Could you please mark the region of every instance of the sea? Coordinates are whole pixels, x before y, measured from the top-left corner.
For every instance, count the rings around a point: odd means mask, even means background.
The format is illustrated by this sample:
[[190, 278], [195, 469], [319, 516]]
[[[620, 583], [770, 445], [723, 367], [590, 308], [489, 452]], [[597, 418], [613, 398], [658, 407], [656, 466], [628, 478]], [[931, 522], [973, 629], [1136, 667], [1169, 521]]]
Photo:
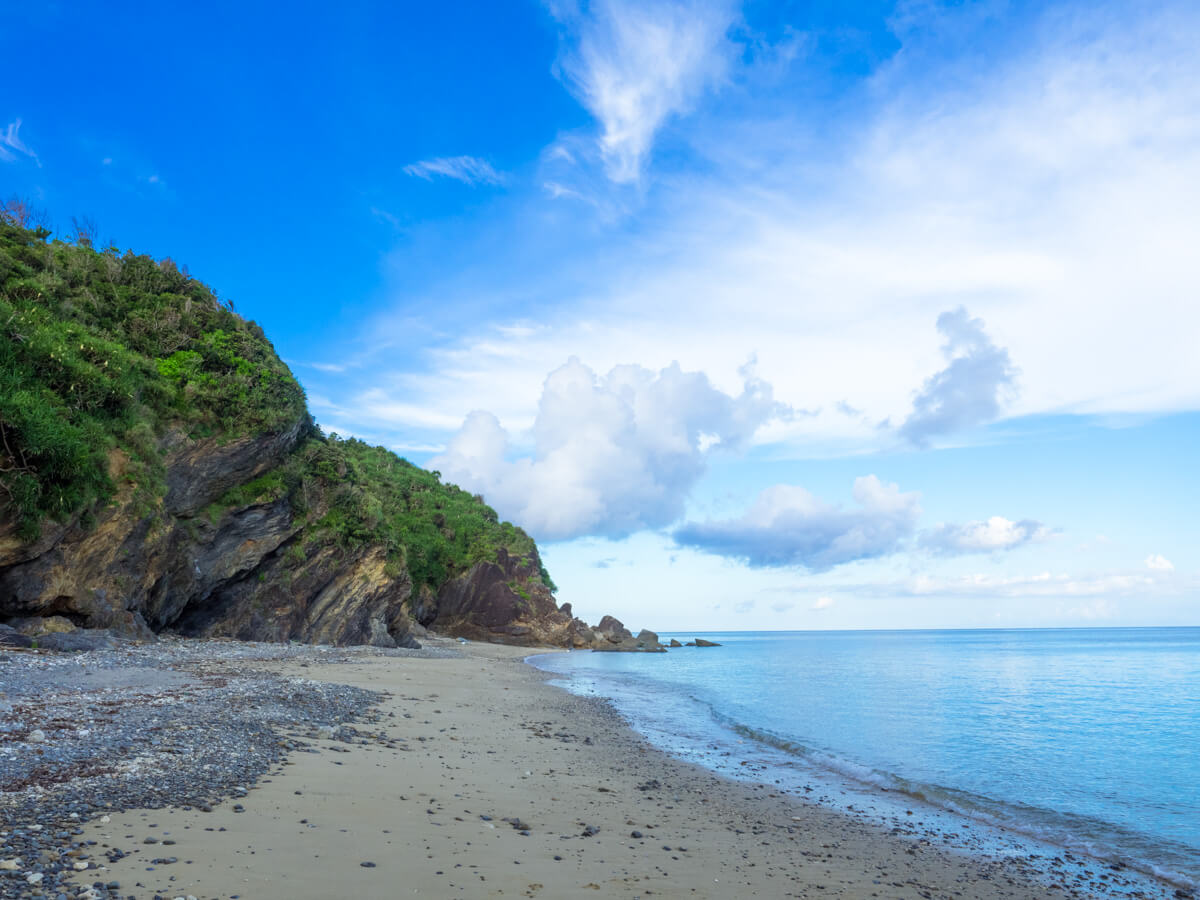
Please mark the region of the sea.
[[951, 837], [970, 834], [969, 849], [1088, 858], [1103, 867], [1119, 864], [1189, 890], [1200, 886], [1200, 628], [1097, 628], [1087, 629], [765, 632], [661, 634], [661, 641], [704, 639], [721, 643], [720, 648], [682, 647], [663, 654], [570, 652], [532, 656], [528, 662], [555, 675], [555, 682], [577, 694], [605, 696], [643, 736], [662, 750], [725, 775], [763, 782], [887, 823], [918, 815], [923, 824]]

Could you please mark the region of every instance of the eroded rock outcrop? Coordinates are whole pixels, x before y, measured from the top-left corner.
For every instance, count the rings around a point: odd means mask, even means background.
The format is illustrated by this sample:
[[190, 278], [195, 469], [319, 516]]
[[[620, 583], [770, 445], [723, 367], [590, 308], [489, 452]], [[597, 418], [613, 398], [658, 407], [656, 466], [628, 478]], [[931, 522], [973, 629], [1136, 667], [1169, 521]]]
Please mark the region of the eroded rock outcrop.
[[[0, 540], [0, 618], [24, 622], [34, 634], [63, 629], [60, 623], [145, 638], [165, 629], [196, 636], [224, 636], [257, 640], [413, 646], [411, 623], [405, 608], [413, 587], [406, 573], [391, 570], [379, 545], [346, 550], [330, 544], [305, 548], [302, 522], [287, 498], [211, 510], [208, 506], [228, 491], [278, 466], [304, 434], [306, 419], [279, 433], [232, 441], [192, 441], [177, 433], [166, 437], [166, 492], [154, 510], [141, 508], [133, 485], [126, 485], [89, 528], [77, 521], [48, 528], [42, 538], [31, 544]], [[110, 461], [114, 477], [120, 475], [121, 457], [115, 453]]]
[[[26, 545], [0, 530], [0, 616], [24, 635], [43, 636], [83, 627], [143, 639], [166, 629], [186, 636], [412, 647], [426, 630], [477, 640], [517, 644], [630, 650], [657, 647], [657, 637], [645, 631], [636, 638], [617, 620], [607, 615], [594, 629], [573, 616], [569, 603], [559, 607], [542, 577], [537, 551], [520, 557], [500, 548], [494, 562], [480, 562], [446, 581], [436, 592], [426, 585], [416, 591], [407, 572], [390, 564], [382, 546], [368, 543], [349, 550], [335, 542], [312, 540], [305, 524], [322, 517], [328, 497], [309, 496], [308, 516], [299, 516], [287, 497], [261, 503], [215, 504], [226, 492], [279, 466], [304, 435], [304, 421], [280, 433], [228, 442], [191, 441], [176, 433], [166, 437], [166, 492], [153, 509], [146, 509], [133, 484], [126, 484], [88, 527], [77, 521], [48, 526], [39, 540]], [[122, 476], [123, 457], [115, 452], [109, 462], [114, 480]], [[86, 644], [83, 638], [67, 638], [63, 645]]]
[[524, 643], [627, 640], [611, 628], [595, 632], [553, 601], [553, 585], [530, 536], [474, 495], [378, 446], [319, 432], [307, 411], [302, 388], [262, 331], [173, 261], [98, 249], [89, 241], [49, 240], [52, 233], [0, 208], [0, 304], [5, 307], [4, 392], [0, 399], [0, 620], [0, 641], [9, 647], [34, 642], [81, 648], [113, 636], [148, 638], [162, 631], [256, 639], [411, 645], [425, 625], [482, 638]]

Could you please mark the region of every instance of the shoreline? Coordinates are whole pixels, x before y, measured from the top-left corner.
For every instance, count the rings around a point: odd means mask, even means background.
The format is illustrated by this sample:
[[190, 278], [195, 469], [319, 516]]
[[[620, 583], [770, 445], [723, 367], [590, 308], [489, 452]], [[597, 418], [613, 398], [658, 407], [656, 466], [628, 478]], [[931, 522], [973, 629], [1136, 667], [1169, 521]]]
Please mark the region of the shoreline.
[[[114, 811], [72, 830], [73, 864], [89, 866], [71, 877], [67, 896], [230, 898], [448, 896], [479, 897], [1009, 897], [1172, 896], [1167, 885], [1152, 893], [1126, 873], [1044, 859], [1000, 858], [952, 850], [918, 827], [888, 829], [762, 783], [727, 778], [659, 751], [633, 731], [607, 700], [579, 697], [547, 682], [553, 677], [522, 660], [543, 650], [486, 644], [459, 645], [445, 639], [430, 641], [431, 653], [293, 648], [283, 659], [236, 659], [209, 667], [271, 674], [293, 684], [332, 683], [376, 694], [355, 725], [284, 729], [282, 756], [225, 803]], [[3, 871], [3, 896], [35, 896], [20, 872]]]
[[[665, 717], [649, 711], [645, 696], [637, 693], [634, 703], [615, 685], [607, 681], [607, 691], [615, 694], [611, 702], [643, 740], [669, 755], [733, 781], [768, 784], [801, 800], [872, 824], [888, 832], [917, 825], [926, 838], [954, 852], [987, 857], [1024, 857], [1034, 860], [1060, 860], [1085, 872], [1085, 880], [1118, 871], [1130, 879], [1128, 887], [1152, 896], [1191, 897], [1197, 887], [1188, 876], [1118, 854], [1099, 852], [1069, 834], [1049, 836], [1032, 825], [1000, 820], [984, 808], [974, 812], [955, 807], [953, 797], [939, 803], [937, 785], [923, 785], [889, 773], [881, 774], [827, 753], [796, 757], [792, 742], [744, 725], [713, 717], [710, 730], [698, 729], [679, 719], [680, 710], [671, 710]], [[556, 654], [548, 653], [528, 656], [529, 664], [551, 675], [559, 687], [582, 696], [605, 696], [606, 688], [595, 686], [606, 677], [587, 668], [562, 668], [547, 660]], [[698, 706], [688, 718], [709, 719], [709, 710]]]

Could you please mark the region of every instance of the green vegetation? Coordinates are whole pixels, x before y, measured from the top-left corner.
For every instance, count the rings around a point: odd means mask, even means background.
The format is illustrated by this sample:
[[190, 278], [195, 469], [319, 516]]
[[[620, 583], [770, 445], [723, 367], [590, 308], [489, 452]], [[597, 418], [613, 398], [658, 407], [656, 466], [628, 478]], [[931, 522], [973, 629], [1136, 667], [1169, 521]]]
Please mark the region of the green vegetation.
[[156, 441], [168, 425], [179, 424], [195, 435], [263, 433], [296, 421], [304, 415], [304, 393], [256, 324], [243, 320], [209, 290], [168, 259], [157, 262], [146, 256], [92, 249], [89, 242], [47, 241], [48, 232], [24, 228], [5, 210], [0, 210], [0, 483], [0, 500], [26, 540], [37, 536], [44, 516], [60, 520], [92, 510], [115, 493], [107, 459], [118, 448], [129, 457], [128, 477], [159, 493], [162, 468]]
[[[408, 571], [415, 585], [440, 586], [446, 579], [467, 569], [477, 561], [494, 561], [500, 548], [516, 556], [533, 557], [537, 545], [522, 529], [500, 519], [481, 499], [453, 485], [442, 484], [435, 474], [418, 467], [390, 451], [355, 439], [345, 440], [315, 432], [280, 467], [223, 495], [207, 511], [210, 521], [217, 522], [225, 510], [288, 499], [294, 512], [306, 519], [304, 542], [311, 546], [332, 543], [349, 550], [372, 544], [383, 546], [389, 560]], [[530, 577], [555, 588], [544, 568]], [[298, 544], [293, 544], [297, 562], [305, 558]]]
[[[197, 437], [224, 439], [279, 431], [309, 419], [300, 387], [259, 328], [170, 261], [93, 248], [86, 236], [75, 242], [49, 241], [46, 229], [32, 229], [12, 204], [0, 207], [0, 459], [0, 519], [15, 520], [22, 539], [34, 540], [44, 519], [87, 518], [115, 494], [110, 462], [120, 450], [122, 476], [137, 485], [138, 513], [152, 514], [165, 488], [161, 438], [172, 427]], [[494, 560], [501, 547], [516, 556], [534, 558], [535, 542], [476, 497], [380, 447], [324, 435], [314, 427], [280, 467], [232, 489], [205, 511], [214, 525], [231, 508], [286, 499], [305, 525], [303, 544], [333, 544], [347, 550], [380, 544], [397, 571], [407, 569], [415, 585], [437, 586], [480, 560]], [[544, 567], [530, 577], [554, 588]], [[291, 551], [297, 563], [304, 558], [298, 541]]]
[[[521, 529], [498, 519], [497, 514], [479, 498], [453, 485], [442, 484], [436, 475], [416, 466], [385, 449], [355, 439], [341, 440], [336, 435], [312, 441], [295, 456], [303, 462], [305, 477], [316, 477], [335, 492], [330, 508], [313, 523], [314, 534], [332, 537], [343, 545], [382, 544], [391, 559], [406, 567], [416, 585], [435, 587], [479, 561], [494, 561], [501, 547], [516, 556], [531, 556], [537, 552], [533, 540]], [[554, 588], [544, 568], [535, 577]]]

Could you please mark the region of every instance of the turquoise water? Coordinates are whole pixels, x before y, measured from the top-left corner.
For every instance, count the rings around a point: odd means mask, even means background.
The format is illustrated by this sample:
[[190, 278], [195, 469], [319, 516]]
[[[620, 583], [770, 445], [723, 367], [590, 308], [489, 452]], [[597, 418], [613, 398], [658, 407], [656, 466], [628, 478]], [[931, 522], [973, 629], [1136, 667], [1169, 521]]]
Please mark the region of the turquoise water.
[[1109, 861], [1118, 860], [1191, 887], [1200, 882], [1200, 628], [730, 633], [701, 635], [724, 644], [719, 648], [681, 648], [665, 654], [568, 653], [532, 657], [531, 663], [557, 674], [572, 691], [608, 696], [646, 737], [672, 753], [722, 771], [832, 794], [831, 783], [857, 788], [844, 803], [923, 800], [942, 811]]

